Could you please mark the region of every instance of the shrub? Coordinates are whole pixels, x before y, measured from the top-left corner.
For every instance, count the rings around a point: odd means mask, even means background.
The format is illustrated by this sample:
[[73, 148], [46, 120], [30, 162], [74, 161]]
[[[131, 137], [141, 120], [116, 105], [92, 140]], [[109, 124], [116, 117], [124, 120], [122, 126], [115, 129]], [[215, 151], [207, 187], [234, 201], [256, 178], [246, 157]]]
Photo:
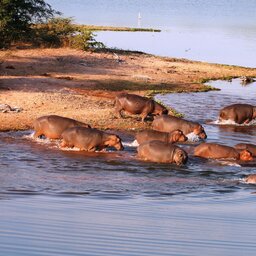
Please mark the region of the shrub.
[[101, 48], [105, 47], [103, 43], [96, 41], [95, 36], [92, 31], [84, 29], [80, 29], [76, 34], [71, 36], [69, 39], [69, 41], [70, 47], [78, 49], [85, 50], [85, 51], [92, 48]]
[[47, 23], [40, 24], [33, 26], [33, 29], [34, 35], [31, 39], [31, 43], [35, 45], [38, 45], [48, 47], [52, 47], [67, 46], [69, 43], [69, 37], [70, 37], [75, 34], [76, 29], [74, 25], [72, 23], [72, 19], [70, 18], [66, 18], [56, 17], [58, 18], [54, 18], [50, 19]]

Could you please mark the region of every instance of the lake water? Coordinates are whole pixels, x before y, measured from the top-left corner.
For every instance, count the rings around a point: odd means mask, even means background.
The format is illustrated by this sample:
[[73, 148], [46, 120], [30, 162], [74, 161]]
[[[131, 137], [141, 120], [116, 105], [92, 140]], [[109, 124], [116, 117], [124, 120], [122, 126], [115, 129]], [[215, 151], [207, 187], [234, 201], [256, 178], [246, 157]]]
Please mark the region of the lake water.
[[97, 32], [97, 40], [103, 42], [109, 47], [115, 47], [123, 49], [137, 50], [162, 56], [179, 57], [210, 62], [252, 67], [256, 67], [256, 0], [218, 0], [214, 1], [206, 0], [161, 0], [157, 1], [151, 0], [110, 0], [106, 1], [102, 0], [89, 1], [77, 0], [72, 1], [62, 0], [49, 0], [48, 2], [55, 8], [61, 11], [66, 16], [74, 18], [75, 22], [85, 24], [105, 25], [116, 26], [138, 27], [138, 13], [141, 15], [140, 23], [142, 27], [159, 28], [163, 31], [160, 33], [144, 33], [138, 32], [134, 33], [124, 32]]
[[[0, 255], [151, 255], [255, 255], [256, 246], [254, 242], [256, 233], [256, 186], [243, 183], [245, 175], [256, 172], [256, 162], [244, 165], [195, 158], [191, 155], [196, 142], [183, 146], [189, 153], [190, 158], [187, 165], [179, 167], [167, 164], [155, 164], [136, 160], [136, 148], [132, 147], [133, 133], [119, 133], [126, 145], [124, 152], [93, 153], [89, 154], [73, 151], [60, 151], [57, 142], [50, 142], [46, 140], [33, 141], [30, 137], [31, 131], [0, 133]], [[158, 95], [156, 98], [186, 114], [186, 118], [203, 123], [208, 135], [208, 140], [233, 145], [240, 142], [256, 143], [256, 126], [223, 126], [205, 123], [217, 119], [218, 111], [223, 106], [236, 102], [244, 102], [253, 103], [256, 95], [256, 83], [242, 87], [238, 78], [231, 83], [216, 81], [210, 84], [223, 90], [204, 93]]]

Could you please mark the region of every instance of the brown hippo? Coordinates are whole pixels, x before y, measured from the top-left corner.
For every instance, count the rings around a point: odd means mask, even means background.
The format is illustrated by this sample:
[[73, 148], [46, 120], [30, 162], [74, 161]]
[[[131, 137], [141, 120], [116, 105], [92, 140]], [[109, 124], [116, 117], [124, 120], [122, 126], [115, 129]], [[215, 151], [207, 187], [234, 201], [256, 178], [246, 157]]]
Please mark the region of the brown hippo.
[[200, 138], [204, 139], [208, 138], [205, 132], [203, 126], [198, 123], [179, 118], [174, 116], [164, 115], [155, 118], [152, 124], [153, 129], [156, 130], [164, 132], [171, 132], [178, 129], [182, 131], [185, 135], [187, 135], [193, 132], [195, 134], [199, 136]]
[[228, 159], [232, 159], [244, 161], [249, 161], [253, 160], [252, 155], [248, 150], [244, 150], [240, 152], [238, 152], [235, 148], [227, 146], [214, 143], [203, 143], [196, 147], [195, 146], [194, 155], [196, 156], [204, 158], [219, 159], [224, 159], [224, 158]]
[[35, 132], [33, 136], [35, 138], [36, 138], [42, 135], [50, 139], [60, 139], [63, 132], [65, 130], [72, 127], [79, 126], [90, 128], [90, 125], [80, 122], [76, 120], [60, 116], [54, 115], [47, 115], [49, 116], [44, 116], [40, 117], [34, 121], [33, 125]]
[[256, 156], [256, 145], [247, 143], [241, 143], [236, 145], [235, 144], [235, 148], [239, 151], [240, 150], [247, 150], [251, 152], [253, 156]]
[[160, 141], [155, 140], [153, 141], [145, 142], [140, 145], [137, 149], [138, 153], [138, 157], [144, 160], [161, 163], [174, 163], [178, 165], [185, 164], [187, 161], [188, 157], [186, 152], [182, 149], [172, 144], [167, 143]]
[[248, 175], [245, 179], [245, 182], [248, 183], [252, 184], [256, 184], [256, 174], [252, 174]]
[[187, 138], [183, 133], [181, 130], [174, 130], [174, 131], [169, 133], [152, 130], [143, 130], [145, 131], [138, 132], [135, 137], [138, 143], [139, 144], [140, 144], [147, 141], [157, 140], [162, 141], [167, 143], [184, 142], [188, 139]]
[[118, 135], [111, 134], [95, 129], [86, 128], [82, 127], [74, 127], [66, 130], [61, 134], [62, 140], [61, 147], [75, 147], [80, 149], [81, 150], [92, 152], [97, 150], [101, 151], [107, 147], [114, 147], [118, 150], [123, 150], [123, 146], [121, 140]]
[[246, 124], [256, 118], [256, 107], [252, 105], [246, 104], [232, 104], [234, 105], [227, 106], [220, 110], [219, 117], [219, 121], [228, 120], [234, 121], [235, 123], [240, 124]]
[[118, 117], [122, 117], [122, 110], [123, 110], [131, 114], [139, 114], [141, 117], [143, 122], [148, 115], [157, 115], [168, 114], [168, 110], [165, 107], [153, 100], [148, 98], [133, 94], [121, 94], [116, 97], [115, 102], [115, 107], [116, 113], [120, 116]]

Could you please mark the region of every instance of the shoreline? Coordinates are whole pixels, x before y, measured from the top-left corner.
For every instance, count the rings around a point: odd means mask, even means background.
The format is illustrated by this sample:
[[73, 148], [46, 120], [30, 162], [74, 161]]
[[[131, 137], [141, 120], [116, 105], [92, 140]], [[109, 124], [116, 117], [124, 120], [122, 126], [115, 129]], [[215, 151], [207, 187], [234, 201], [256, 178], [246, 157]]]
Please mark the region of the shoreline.
[[47, 49], [23, 49], [0, 51], [0, 104], [9, 104], [12, 108], [16, 106], [23, 109], [20, 113], [0, 113], [0, 131], [7, 131], [31, 129], [33, 120], [43, 115], [55, 114], [77, 119], [90, 124], [93, 127], [101, 129], [130, 130], [149, 128], [150, 122], [142, 123], [137, 116], [128, 117], [124, 119], [115, 118], [113, 110], [115, 96], [121, 92], [135, 93], [141, 95], [154, 95], [160, 93], [200, 92], [215, 89], [202, 83], [204, 80], [229, 79], [233, 77], [256, 77], [256, 69], [194, 61], [189, 60], [156, 56], [139, 52], [112, 50], [89, 52], [67, 48]]
[[94, 31], [110, 31], [127, 32], [161, 32], [161, 30], [159, 29], [150, 28], [128, 27], [123, 27], [109, 26], [91, 25], [79, 24], [74, 26], [79, 29], [84, 29]]

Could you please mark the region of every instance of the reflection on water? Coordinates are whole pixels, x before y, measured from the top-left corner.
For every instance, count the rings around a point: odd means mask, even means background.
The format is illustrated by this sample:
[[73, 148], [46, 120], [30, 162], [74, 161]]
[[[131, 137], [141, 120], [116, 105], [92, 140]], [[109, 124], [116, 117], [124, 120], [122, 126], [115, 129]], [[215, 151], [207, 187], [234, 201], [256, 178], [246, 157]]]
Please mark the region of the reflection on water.
[[[31, 131], [0, 133], [0, 255], [178, 255], [254, 255], [256, 249], [254, 244], [256, 219], [255, 214], [255, 185], [244, 184], [243, 177], [247, 174], [256, 172], [256, 162], [244, 164], [201, 159], [193, 157], [193, 148], [198, 142], [180, 145], [189, 153], [190, 159], [187, 165], [179, 167], [167, 164], [157, 164], [136, 160], [136, 148], [133, 143], [134, 138], [133, 134], [119, 133], [124, 141], [125, 148], [124, 152], [90, 153], [59, 150], [58, 143], [45, 140], [31, 140]], [[219, 109], [229, 104], [241, 102], [254, 104], [255, 94], [255, 83], [241, 89], [239, 80], [235, 80], [231, 83], [216, 81], [210, 84], [223, 90], [204, 93], [158, 95], [158, 99], [184, 113], [186, 118], [201, 122], [205, 126], [209, 141], [220, 142], [230, 145], [242, 142], [256, 143], [256, 126], [245, 126], [215, 125], [207, 123], [217, 119]]]
[[[132, 255], [136, 256], [157, 255], [226, 255], [255, 255], [256, 246], [255, 241], [255, 200], [223, 200], [222, 203], [205, 201], [202, 195], [201, 202], [166, 201], [156, 200], [146, 201], [140, 198], [121, 200], [98, 200], [87, 198], [61, 198], [34, 196], [30, 200], [23, 198], [1, 201], [0, 222], [0, 255], [20, 255], [24, 256], [47, 255], [84, 255], [119, 256]], [[250, 197], [255, 198], [255, 194]]]

